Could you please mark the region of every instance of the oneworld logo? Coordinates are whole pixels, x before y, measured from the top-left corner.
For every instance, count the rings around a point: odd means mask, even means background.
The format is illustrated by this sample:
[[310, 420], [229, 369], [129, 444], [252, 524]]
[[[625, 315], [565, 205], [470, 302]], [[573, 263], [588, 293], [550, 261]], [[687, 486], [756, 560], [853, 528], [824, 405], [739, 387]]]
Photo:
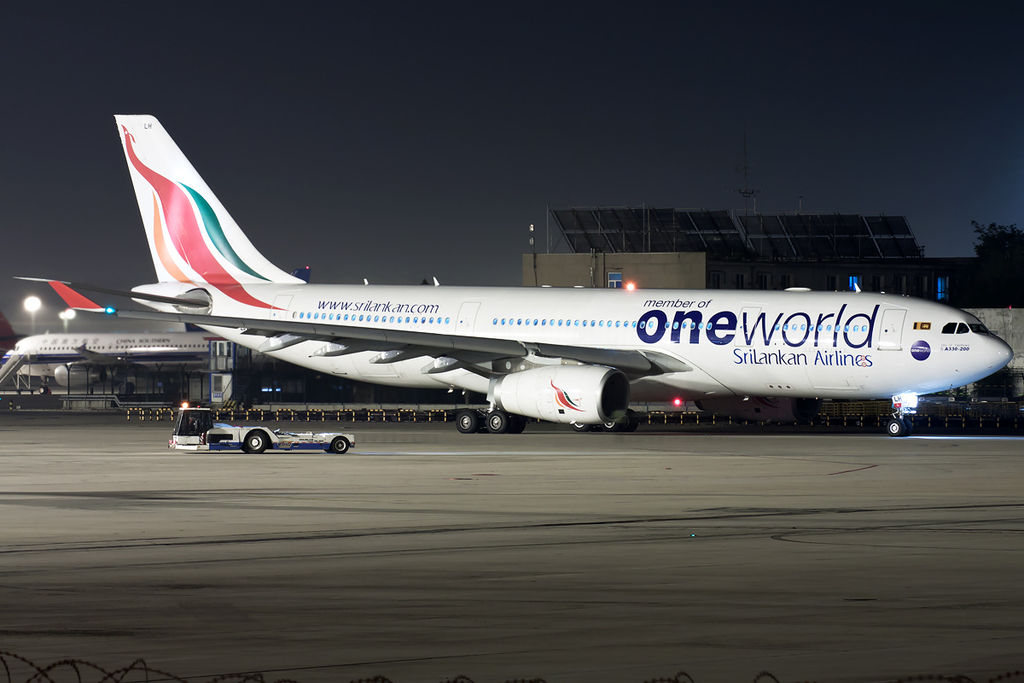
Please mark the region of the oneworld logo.
[[911, 348], [911, 354], [913, 358], [919, 361], [923, 361], [929, 357], [931, 352], [930, 345], [925, 341], [919, 340], [914, 342]]
[[778, 346], [779, 342], [793, 348], [805, 346], [838, 348], [841, 344], [849, 349], [871, 348], [879, 305], [875, 305], [871, 311], [848, 314], [845, 303], [837, 312], [812, 315], [806, 312], [778, 313], [773, 317], [763, 312], [753, 313], [745, 311], [740, 315], [730, 310], [706, 314], [698, 310], [680, 310], [669, 312], [658, 309], [647, 310], [639, 319], [636, 327], [638, 338], [646, 344], [657, 344], [667, 336], [672, 343], [699, 344], [703, 338], [714, 345], [730, 345], [739, 339], [747, 346]]

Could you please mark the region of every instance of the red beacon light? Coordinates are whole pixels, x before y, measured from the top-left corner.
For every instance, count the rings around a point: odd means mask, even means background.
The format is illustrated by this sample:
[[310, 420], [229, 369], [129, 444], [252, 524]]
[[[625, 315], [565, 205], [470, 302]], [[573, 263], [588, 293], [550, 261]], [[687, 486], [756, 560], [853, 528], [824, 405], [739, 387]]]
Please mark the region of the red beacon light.
[[672, 402], [675, 407], [679, 407], [681, 406], [683, 402], [681, 398], [677, 397], [675, 398], [674, 398]]

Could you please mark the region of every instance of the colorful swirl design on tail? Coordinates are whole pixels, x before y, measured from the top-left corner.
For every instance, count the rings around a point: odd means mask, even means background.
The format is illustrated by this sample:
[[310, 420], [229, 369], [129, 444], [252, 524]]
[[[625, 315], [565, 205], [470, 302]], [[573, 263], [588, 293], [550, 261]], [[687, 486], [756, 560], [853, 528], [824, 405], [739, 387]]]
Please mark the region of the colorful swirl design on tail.
[[[134, 136], [122, 125], [129, 160], [134, 168], [153, 187], [159, 199], [172, 245], [181, 257], [205, 282], [215, 286], [231, 298], [241, 303], [255, 307], [269, 309], [271, 305], [257, 299], [244, 290], [240, 282], [225, 269], [209, 249], [204, 241], [188, 195], [179, 185], [149, 168], [138, 159], [133, 146]], [[162, 262], [172, 276], [180, 280], [185, 275], [178, 268], [169, 268], [164, 254], [159, 254]], [[241, 264], [241, 259], [228, 246], [231, 256], [223, 255], [236, 266], [235, 259]], [[228, 243], [217, 221], [216, 229], [223, 243]], [[239, 269], [267, 281], [247, 266]], [[197, 199], [197, 206], [210, 208], [211, 216], [213, 212], [205, 200], [200, 203]], [[153, 238], [158, 247], [163, 241], [162, 234]], [[211, 241], [218, 245], [217, 238], [211, 233]], [[154, 229], [159, 233], [159, 223], [154, 221]], [[189, 190], [195, 198], [199, 194]], [[191, 281], [186, 277], [183, 281]]]

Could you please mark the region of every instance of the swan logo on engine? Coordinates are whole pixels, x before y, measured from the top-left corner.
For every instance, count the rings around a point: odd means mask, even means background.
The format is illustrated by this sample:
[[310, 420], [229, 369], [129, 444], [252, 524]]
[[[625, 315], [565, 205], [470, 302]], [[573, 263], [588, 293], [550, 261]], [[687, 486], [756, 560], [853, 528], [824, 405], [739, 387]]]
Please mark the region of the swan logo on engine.
[[[579, 408], [576, 403], [568, 396], [564, 390], [554, 385], [553, 381], [549, 380], [550, 386], [556, 391], [556, 403], [560, 408], [567, 409], [579, 412], [584, 412], [583, 409]], [[564, 410], [559, 409], [559, 412], [564, 414]]]

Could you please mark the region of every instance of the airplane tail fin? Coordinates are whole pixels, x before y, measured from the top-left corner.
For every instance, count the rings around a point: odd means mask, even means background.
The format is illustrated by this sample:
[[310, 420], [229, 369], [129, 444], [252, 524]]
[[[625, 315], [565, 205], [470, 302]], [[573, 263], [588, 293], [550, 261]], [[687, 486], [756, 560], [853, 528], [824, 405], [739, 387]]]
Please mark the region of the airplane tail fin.
[[2, 312], [0, 312], [0, 339], [12, 338], [16, 336], [11, 325]]
[[124, 150], [159, 282], [209, 283], [227, 291], [240, 285], [259, 283], [302, 283], [299, 279], [279, 269], [258, 252], [156, 118], [149, 115], [116, 115], [115, 119]]
[[0, 354], [13, 348], [19, 338], [14, 332], [11, 325], [2, 312], [0, 312]]

